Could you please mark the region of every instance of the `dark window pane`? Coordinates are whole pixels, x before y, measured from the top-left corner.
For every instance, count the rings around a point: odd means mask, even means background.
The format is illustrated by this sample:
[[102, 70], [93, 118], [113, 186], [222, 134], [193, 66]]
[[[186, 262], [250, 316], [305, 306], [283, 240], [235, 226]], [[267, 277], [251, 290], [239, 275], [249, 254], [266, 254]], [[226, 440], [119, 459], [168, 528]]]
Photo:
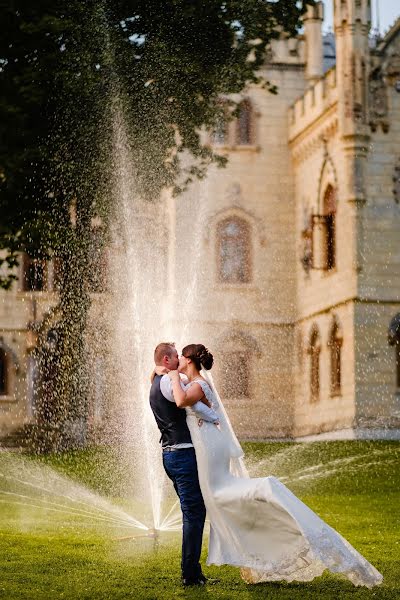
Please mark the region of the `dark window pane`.
[[46, 270], [47, 268], [46, 261], [32, 258], [26, 255], [25, 254], [24, 263], [24, 291], [41, 291], [45, 290], [46, 282]]
[[0, 348], [0, 395], [7, 395], [7, 362], [7, 358], [6, 354], [4, 350]]
[[336, 209], [336, 192], [332, 186], [328, 186], [324, 198], [324, 211], [326, 232], [325, 233], [326, 255], [326, 265], [328, 270], [335, 268], [336, 256], [336, 238], [335, 231]]

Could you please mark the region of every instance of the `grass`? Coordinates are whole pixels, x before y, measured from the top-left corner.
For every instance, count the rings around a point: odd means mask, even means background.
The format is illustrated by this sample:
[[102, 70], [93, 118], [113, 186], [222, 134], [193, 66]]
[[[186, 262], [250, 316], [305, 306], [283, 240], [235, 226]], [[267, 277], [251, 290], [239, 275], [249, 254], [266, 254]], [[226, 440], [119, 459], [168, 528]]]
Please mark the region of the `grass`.
[[[279, 477], [307, 504], [348, 539], [359, 551], [384, 574], [384, 584], [372, 590], [357, 588], [338, 577], [326, 574], [310, 583], [273, 583], [248, 586], [241, 580], [237, 569], [229, 567], [205, 567], [208, 577], [218, 578], [219, 582], [204, 589], [183, 589], [179, 582], [180, 540], [179, 532], [162, 536], [158, 548], [148, 539], [117, 541], [119, 533], [106, 522], [97, 524], [77, 512], [63, 513], [54, 505], [42, 507], [43, 494], [31, 485], [31, 491], [11, 478], [47, 486], [59, 485], [55, 471], [61, 474], [60, 481], [68, 487], [67, 477], [84, 484], [117, 502], [113, 497], [121, 495], [121, 476], [124, 472], [117, 458], [104, 449], [27, 459], [0, 453], [0, 560], [0, 598], [7, 600], [51, 600], [61, 598], [70, 600], [169, 599], [273, 599], [302, 600], [310, 598], [323, 599], [400, 599], [400, 444], [395, 442], [358, 442], [354, 441], [306, 444], [244, 444], [251, 474], [256, 476], [273, 474]], [[203, 557], [205, 563], [207, 543], [205, 539]]]

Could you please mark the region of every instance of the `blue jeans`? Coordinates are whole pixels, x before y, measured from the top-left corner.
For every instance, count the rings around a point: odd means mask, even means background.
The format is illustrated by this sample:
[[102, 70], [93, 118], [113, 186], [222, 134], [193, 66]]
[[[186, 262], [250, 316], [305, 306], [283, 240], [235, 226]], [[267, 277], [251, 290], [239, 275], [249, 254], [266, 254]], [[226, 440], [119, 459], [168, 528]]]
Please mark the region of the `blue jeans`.
[[194, 448], [188, 448], [171, 452], [163, 451], [163, 463], [165, 471], [173, 483], [176, 492], [179, 497], [183, 518], [182, 563], [181, 561], [182, 577], [186, 580], [195, 582], [202, 573], [200, 563], [200, 559], [202, 540], [206, 511], [199, 484], [196, 458]]

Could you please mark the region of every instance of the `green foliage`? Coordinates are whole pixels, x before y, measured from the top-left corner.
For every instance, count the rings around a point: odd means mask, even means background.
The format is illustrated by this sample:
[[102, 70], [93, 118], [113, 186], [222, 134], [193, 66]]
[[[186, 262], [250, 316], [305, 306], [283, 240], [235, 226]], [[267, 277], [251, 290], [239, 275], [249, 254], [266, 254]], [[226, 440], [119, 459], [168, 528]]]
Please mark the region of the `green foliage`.
[[[154, 600], [185, 598], [199, 599], [207, 596], [226, 600], [253, 599], [300, 600], [311, 598], [334, 600], [339, 598], [396, 600], [400, 595], [399, 573], [400, 473], [398, 467], [400, 447], [398, 442], [336, 442], [307, 444], [246, 444], [245, 449], [252, 471], [260, 476], [271, 474], [293, 477], [287, 485], [316, 512], [343, 535], [384, 574], [383, 585], [373, 589], [358, 588], [336, 576], [327, 574], [308, 583], [271, 583], [248, 586], [240, 578], [238, 569], [230, 567], [205, 567], [205, 574], [219, 581], [205, 589], [183, 590], [179, 582], [180, 537], [178, 533], [163, 540], [155, 552], [150, 541], [142, 540], [117, 541], [115, 530], [106, 526], [99, 530], [92, 526], [89, 519], [67, 518], [55, 512], [37, 511], [30, 514], [29, 507], [13, 505], [11, 497], [3, 495], [0, 547], [0, 597], [9, 600], [53, 600], [57, 599], [120, 600], [131, 598]], [[106, 487], [112, 497], [112, 471], [115, 467], [115, 458], [109, 463], [106, 458], [107, 451], [101, 449], [97, 458], [95, 450], [44, 457], [41, 461], [104, 493]], [[294, 482], [294, 477], [301, 472], [310, 473], [320, 470], [320, 476]], [[203, 545], [203, 565], [207, 554], [207, 538]], [[2, 478], [0, 490], [7, 492], [6, 481]], [[2, 472], [4, 455], [0, 455], [0, 465]]]
[[[249, 83], [272, 87], [257, 76], [268, 45], [278, 35], [296, 33], [305, 0], [206, 0], [84, 0], [3, 0], [0, 5], [1, 38], [0, 44], [0, 248], [7, 251], [0, 275], [0, 287], [9, 288], [15, 276], [12, 271], [22, 250], [38, 258], [58, 257], [61, 268], [57, 360], [41, 369], [42, 379], [49, 379], [49, 371], [57, 373], [51, 386], [45, 382], [51, 398], [38, 407], [39, 421], [45, 423], [52, 441], [63, 431], [62, 420], [86, 422], [88, 378], [85, 370], [83, 334], [90, 304], [90, 275], [93, 217], [101, 217], [105, 234], [113, 206], [113, 191], [118, 170], [115, 148], [115, 122], [121, 113], [126, 121], [136, 188], [131, 194], [154, 201], [166, 185], [178, 193], [196, 177], [203, 177], [210, 163], [224, 164], [225, 159], [201, 143], [200, 128], [213, 128], [222, 114], [221, 95], [240, 92]], [[182, 161], [183, 154], [193, 157], [189, 164]]]
[[[129, 126], [138, 193], [154, 199], [163, 186], [176, 186], [176, 192], [194, 176], [203, 176], [210, 161], [224, 162], [200, 142], [198, 129], [215, 125], [221, 110], [219, 95], [240, 92], [249, 83], [261, 83], [257, 74], [269, 42], [283, 30], [295, 35], [303, 7], [295, 0], [229, 0], [187, 1], [131, 0], [96, 1], [6, 0], [1, 3], [2, 39], [0, 43], [0, 141], [0, 207], [1, 211], [0, 246], [14, 252], [25, 249], [31, 253], [59, 252], [63, 244], [80, 244], [82, 233], [93, 214], [108, 215], [112, 164], [112, 112], [116, 97], [123, 105]], [[70, 226], [69, 209], [72, 201], [76, 201], [81, 228]], [[182, 171], [181, 154], [188, 149], [195, 161]]]

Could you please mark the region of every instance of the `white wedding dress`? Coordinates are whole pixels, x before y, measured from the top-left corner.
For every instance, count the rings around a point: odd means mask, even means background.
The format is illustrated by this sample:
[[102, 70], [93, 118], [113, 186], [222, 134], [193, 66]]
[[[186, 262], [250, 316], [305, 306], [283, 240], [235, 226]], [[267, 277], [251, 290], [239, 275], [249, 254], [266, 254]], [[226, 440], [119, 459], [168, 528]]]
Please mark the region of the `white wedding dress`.
[[249, 478], [242, 460], [243, 452], [212, 382], [209, 372], [202, 372], [209, 382], [197, 379], [212, 407], [220, 416], [220, 428], [206, 420], [199, 425], [199, 419], [191, 409], [187, 409], [187, 420], [196, 454], [200, 485], [211, 526], [207, 564], [221, 565], [225, 564], [241, 567], [242, 578], [249, 583], [272, 581], [309, 581], [327, 570], [344, 575], [355, 585], [371, 587], [382, 582], [383, 576], [339, 534], [322, 520], [275, 477]]

